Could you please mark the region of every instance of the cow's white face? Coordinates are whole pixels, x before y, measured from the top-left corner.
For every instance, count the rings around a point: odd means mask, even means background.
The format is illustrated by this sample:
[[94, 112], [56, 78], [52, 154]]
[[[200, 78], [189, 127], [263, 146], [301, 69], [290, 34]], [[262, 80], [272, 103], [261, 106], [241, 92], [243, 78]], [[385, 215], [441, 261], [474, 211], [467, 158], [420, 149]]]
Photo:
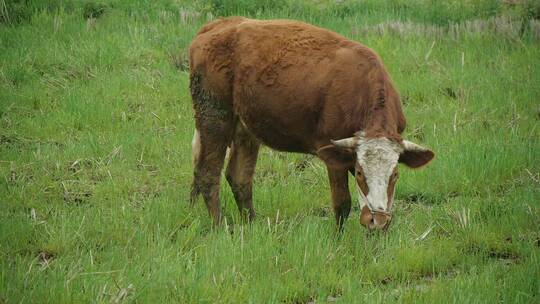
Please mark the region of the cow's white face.
[[[393, 198], [393, 191], [389, 191], [390, 180], [395, 177], [397, 171], [397, 167], [399, 156], [403, 149], [400, 145], [385, 138], [377, 138], [375, 139], [362, 139], [358, 141], [356, 150], [357, 162], [355, 168], [355, 174], [357, 178], [357, 188], [359, 192], [359, 203], [360, 207], [368, 206], [370, 210], [374, 211], [389, 212]], [[362, 188], [358, 183], [359, 178], [364, 184]]]
[[[333, 146], [339, 150], [326, 147], [319, 150], [318, 155], [330, 166], [348, 168], [354, 167], [359, 206], [361, 211], [360, 223], [370, 229], [386, 229], [391, 221], [391, 210], [393, 202], [394, 191], [398, 176], [397, 165], [399, 161], [412, 168], [418, 168], [428, 163], [435, 156], [432, 151], [408, 141], [396, 142], [383, 137], [375, 138], [366, 138], [361, 132], [354, 137], [332, 141]], [[346, 154], [354, 157], [347, 158]]]

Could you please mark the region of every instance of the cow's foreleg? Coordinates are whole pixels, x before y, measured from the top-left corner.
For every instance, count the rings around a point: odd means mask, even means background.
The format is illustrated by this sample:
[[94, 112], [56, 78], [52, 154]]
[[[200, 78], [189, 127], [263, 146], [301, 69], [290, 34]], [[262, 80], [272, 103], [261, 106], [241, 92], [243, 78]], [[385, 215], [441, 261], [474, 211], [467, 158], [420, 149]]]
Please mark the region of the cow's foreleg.
[[230, 153], [230, 157], [226, 172], [226, 177], [232, 191], [239, 210], [243, 219], [248, 218], [251, 222], [255, 217], [255, 213], [252, 200], [252, 191], [253, 177], [256, 165], [259, 148], [260, 144], [249, 134], [244, 129], [239, 122], [235, 133]]
[[334, 211], [336, 222], [340, 231], [342, 230], [345, 222], [349, 215], [351, 207], [351, 198], [348, 187], [348, 169], [340, 169], [328, 168], [328, 172], [332, 196], [333, 209]]

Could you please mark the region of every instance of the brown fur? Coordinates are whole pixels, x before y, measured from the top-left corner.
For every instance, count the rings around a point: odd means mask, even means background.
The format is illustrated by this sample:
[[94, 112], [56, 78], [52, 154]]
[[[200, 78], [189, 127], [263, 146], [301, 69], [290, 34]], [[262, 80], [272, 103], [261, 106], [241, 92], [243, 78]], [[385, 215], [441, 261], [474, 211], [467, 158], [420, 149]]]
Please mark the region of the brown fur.
[[355, 176], [357, 185], [359, 186], [361, 191], [363, 192], [364, 196], [366, 196], [369, 194], [369, 190], [366, 179], [364, 172], [363, 174], [363, 170], [360, 166], [356, 166], [355, 170], [356, 170]]
[[387, 189], [388, 205], [388, 210], [392, 210], [393, 199], [394, 195], [395, 188], [399, 175], [399, 174], [396, 167], [390, 177], [389, 182]]
[[[232, 143], [232, 151], [227, 177], [240, 209], [247, 210], [250, 219], [254, 216], [252, 201], [252, 178], [256, 161], [259, 142], [278, 150], [314, 154], [321, 148], [330, 144], [330, 140], [349, 137], [361, 129], [369, 137], [385, 137], [400, 142], [405, 123], [399, 96], [379, 57], [370, 49], [330, 31], [297, 21], [281, 20], [262, 21], [236, 17], [216, 20], [203, 26], [190, 46], [190, 85], [195, 113], [196, 128], [200, 132], [201, 146], [195, 167], [192, 198], [201, 193], [216, 224], [222, 219], [219, 204], [219, 179], [226, 147]], [[347, 172], [353, 169], [354, 159], [350, 167], [337, 167], [327, 164], [337, 222], [341, 225], [349, 213], [351, 201], [347, 183]]]

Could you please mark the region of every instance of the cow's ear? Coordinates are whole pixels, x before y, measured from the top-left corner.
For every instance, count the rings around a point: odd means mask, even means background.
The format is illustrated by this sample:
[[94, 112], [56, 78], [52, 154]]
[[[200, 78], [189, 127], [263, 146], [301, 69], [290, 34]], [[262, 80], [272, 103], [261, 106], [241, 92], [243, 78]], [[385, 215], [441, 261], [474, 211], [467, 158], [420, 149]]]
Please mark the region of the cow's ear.
[[323, 160], [328, 167], [335, 168], [343, 169], [347, 168], [354, 167], [356, 159], [356, 154], [354, 150], [350, 149], [340, 148], [333, 145], [327, 145], [317, 150], [317, 154], [319, 158]]
[[404, 164], [411, 168], [419, 168], [427, 164], [434, 158], [435, 154], [430, 150], [422, 146], [416, 144], [407, 140], [403, 140], [404, 151], [400, 154], [399, 158], [399, 162]]

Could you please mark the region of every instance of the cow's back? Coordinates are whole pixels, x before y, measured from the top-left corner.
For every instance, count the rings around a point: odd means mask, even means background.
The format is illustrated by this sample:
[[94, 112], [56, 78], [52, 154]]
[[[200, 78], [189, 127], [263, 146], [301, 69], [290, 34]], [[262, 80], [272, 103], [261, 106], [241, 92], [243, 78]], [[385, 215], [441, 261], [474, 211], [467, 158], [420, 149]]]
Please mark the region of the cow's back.
[[[330, 138], [344, 138], [363, 128], [369, 100], [380, 91], [394, 93], [394, 89], [377, 55], [370, 49], [330, 31], [300, 22], [284, 20], [262, 21], [235, 17], [216, 21], [206, 25], [201, 29], [190, 47], [190, 64], [192, 76], [203, 76], [199, 84], [221, 100], [225, 106], [233, 108], [234, 112], [254, 135], [267, 145], [280, 150], [302, 152], [313, 152], [320, 144], [328, 143]], [[402, 117], [400, 106], [395, 114]]]

